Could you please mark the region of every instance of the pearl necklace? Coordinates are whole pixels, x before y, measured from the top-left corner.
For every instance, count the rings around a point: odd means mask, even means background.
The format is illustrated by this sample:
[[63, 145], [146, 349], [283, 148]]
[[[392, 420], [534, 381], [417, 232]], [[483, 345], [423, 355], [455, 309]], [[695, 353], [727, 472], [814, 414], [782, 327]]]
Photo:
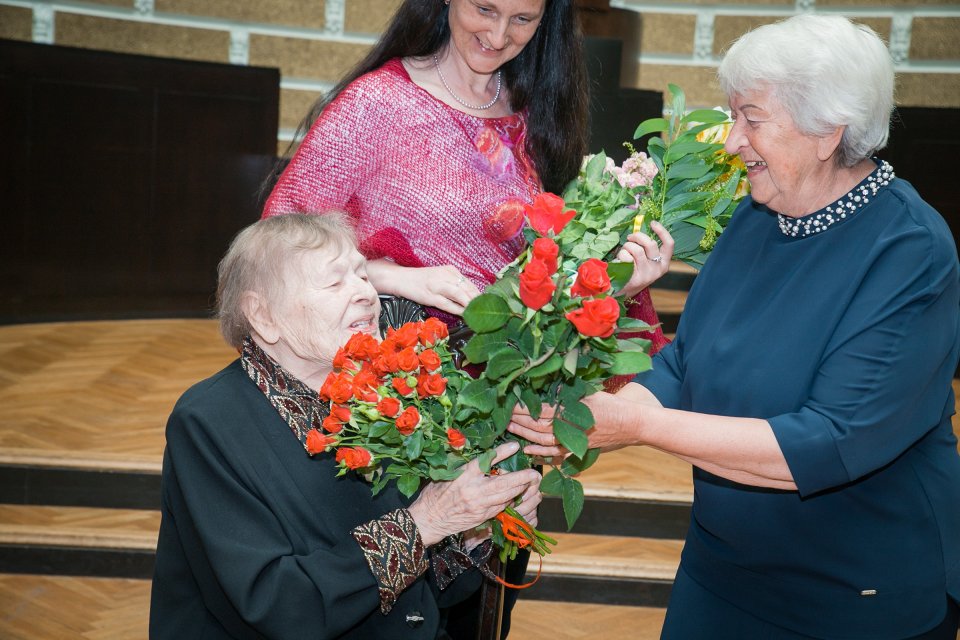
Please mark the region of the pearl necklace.
[[868, 177], [847, 194], [836, 202], [826, 207], [822, 212], [799, 218], [792, 218], [778, 213], [778, 220], [780, 229], [783, 234], [792, 237], [806, 237], [823, 231], [835, 223], [854, 214], [861, 208], [870, 202], [870, 198], [874, 196], [896, 177], [892, 166], [884, 160]]
[[501, 92], [501, 71], [497, 70], [497, 83], [496, 94], [490, 102], [478, 106], [469, 104], [456, 95], [456, 94], [447, 82], [440, 68], [440, 64], [437, 55], [433, 55], [435, 65], [440, 79], [443, 85], [456, 102], [469, 109], [478, 110], [485, 110], [490, 108], [498, 102]]

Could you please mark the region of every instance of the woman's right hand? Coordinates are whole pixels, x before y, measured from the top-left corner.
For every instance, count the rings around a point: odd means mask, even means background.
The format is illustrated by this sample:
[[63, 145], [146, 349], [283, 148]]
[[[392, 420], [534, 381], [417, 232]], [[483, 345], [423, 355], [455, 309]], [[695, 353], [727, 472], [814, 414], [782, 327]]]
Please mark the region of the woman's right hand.
[[[523, 496], [524, 513], [530, 513], [542, 498], [539, 492], [540, 475], [535, 469], [530, 469], [488, 476], [481, 471], [476, 459], [466, 465], [458, 478], [449, 482], [433, 482], [428, 484], [408, 509], [415, 521], [424, 544], [428, 546], [438, 543], [445, 537], [475, 528], [499, 514], [505, 507], [510, 506], [518, 496]], [[520, 445], [514, 441], [497, 446], [493, 464], [509, 457], [518, 451]]]
[[426, 306], [433, 307], [450, 314], [462, 316], [464, 310], [471, 300], [480, 294], [480, 290], [455, 267], [451, 265], [432, 267], [404, 267], [384, 259], [368, 262], [368, 272], [371, 282], [379, 293], [397, 295]]

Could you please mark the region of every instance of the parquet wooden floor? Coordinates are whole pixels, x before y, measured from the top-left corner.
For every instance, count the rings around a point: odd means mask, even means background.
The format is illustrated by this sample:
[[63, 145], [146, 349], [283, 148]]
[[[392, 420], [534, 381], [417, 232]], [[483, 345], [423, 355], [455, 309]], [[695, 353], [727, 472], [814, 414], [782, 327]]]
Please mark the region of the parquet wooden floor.
[[8, 640], [146, 640], [149, 611], [150, 582], [146, 580], [135, 580], [80, 577], [19, 575], [0, 575], [0, 637]]
[[[6, 640], [143, 640], [147, 638], [150, 581], [25, 575], [0, 575], [0, 636]], [[560, 640], [582, 638], [629, 638], [635, 640], [653, 640], [658, 638], [665, 610], [652, 608], [576, 604], [520, 600], [516, 606], [510, 637], [526, 640]]]
[[218, 371], [236, 356], [219, 336], [214, 320], [136, 320], [25, 325], [0, 327], [0, 406], [5, 407], [0, 428], [0, 448], [77, 459], [102, 459], [110, 463], [120, 459], [148, 470], [159, 470], [164, 444], [164, 423], [177, 398], [190, 385]]

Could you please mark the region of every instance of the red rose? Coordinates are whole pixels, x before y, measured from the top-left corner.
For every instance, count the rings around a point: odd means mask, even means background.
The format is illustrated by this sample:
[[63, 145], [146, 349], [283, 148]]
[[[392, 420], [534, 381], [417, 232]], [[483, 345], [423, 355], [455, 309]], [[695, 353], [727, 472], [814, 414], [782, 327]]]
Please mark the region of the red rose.
[[539, 310], [551, 300], [556, 287], [546, 266], [540, 260], [533, 260], [526, 265], [519, 277], [519, 291], [522, 302], [528, 307], [535, 310]]
[[365, 362], [361, 370], [355, 374], [352, 381], [353, 387], [353, 394], [358, 399], [366, 401], [376, 401], [376, 390], [379, 386], [381, 381], [370, 364]]
[[358, 469], [366, 467], [371, 463], [371, 456], [370, 452], [363, 448], [359, 447], [344, 447], [337, 450], [336, 457], [336, 462], [341, 463], [351, 469]]
[[357, 367], [356, 363], [347, 356], [343, 348], [339, 348], [333, 359], [333, 368], [341, 370], [355, 370]]
[[377, 410], [381, 415], [392, 418], [398, 414], [401, 408], [401, 404], [398, 399], [391, 397], [385, 397], [380, 400], [377, 405]]
[[432, 346], [442, 339], [447, 338], [449, 334], [447, 325], [442, 321], [433, 317], [431, 317], [420, 324], [419, 335], [419, 342], [425, 346]]
[[377, 340], [368, 334], [356, 333], [351, 336], [343, 348], [347, 356], [354, 360], [372, 360], [379, 352], [379, 344]]
[[321, 400], [325, 402], [329, 402], [333, 384], [339, 378], [339, 374], [336, 372], [331, 372], [325, 379], [318, 393]]
[[396, 373], [399, 369], [399, 365], [397, 359], [397, 353], [391, 353], [382, 353], [374, 362], [374, 368], [377, 373], [382, 376], [389, 374]]
[[434, 371], [440, 368], [441, 362], [439, 355], [431, 349], [427, 349], [419, 354], [419, 361], [421, 366], [428, 371]]
[[466, 444], [466, 438], [461, 432], [453, 428], [448, 428], [447, 431], [448, 442], [451, 447], [458, 450], [463, 448]]
[[353, 386], [349, 377], [345, 375], [339, 375], [332, 383], [329, 390], [329, 399], [334, 402], [340, 404], [347, 402], [353, 395]]
[[419, 330], [418, 323], [410, 322], [395, 330], [388, 328], [388, 338], [392, 338], [396, 343], [400, 349], [415, 346], [419, 339]]
[[611, 283], [607, 271], [607, 263], [595, 258], [590, 258], [578, 267], [578, 274], [574, 284], [571, 290], [571, 296], [589, 297], [604, 293], [610, 289]]
[[420, 362], [416, 352], [411, 346], [402, 350], [397, 356], [397, 364], [400, 369], [407, 372], [413, 372], [419, 368]]
[[306, 440], [306, 447], [309, 454], [314, 455], [323, 452], [328, 447], [336, 443], [337, 439], [332, 436], [327, 436], [321, 433], [316, 429], [312, 429], [307, 433]]
[[343, 424], [342, 422], [338, 420], [335, 416], [331, 414], [324, 418], [322, 425], [325, 431], [334, 434], [338, 433], [342, 430]]
[[392, 385], [395, 390], [402, 396], [409, 396], [413, 393], [413, 389], [409, 385], [406, 380], [406, 378], [400, 377], [392, 377]]
[[619, 302], [611, 296], [599, 299], [585, 299], [581, 308], [567, 313], [566, 318], [572, 322], [580, 333], [585, 336], [605, 338], [613, 334], [620, 314]]
[[551, 238], [538, 238], [534, 240], [532, 247], [532, 259], [541, 261], [551, 274], [555, 273], [557, 269], [557, 260], [559, 252], [559, 247]]
[[415, 407], [409, 406], [396, 418], [396, 425], [398, 430], [402, 435], [407, 436], [412, 434], [420, 422], [421, 418], [418, 411]]
[[331, 409], [331, 415], [333, 416], [342, 423], [348, 423], [352, 416], [351, 410], [348, 406], [338, 405], [333, 405]]
[[438, 396], [443, 394], [446, 388], [446, 379], [438, 374], [421, 374], [418, 378], [417, 391], [421, 399], [430, 396]]
[[576, 212], [572, 210], [564, 212], [564, 203], [563, 199], [551, 193], [545, 192], [538, 195], [532, 204], [525, 206], [525, 212], [532, 228], [545, 237], [552, 231], [554, 235], [559, 234], [563, 228], [574, 216]]

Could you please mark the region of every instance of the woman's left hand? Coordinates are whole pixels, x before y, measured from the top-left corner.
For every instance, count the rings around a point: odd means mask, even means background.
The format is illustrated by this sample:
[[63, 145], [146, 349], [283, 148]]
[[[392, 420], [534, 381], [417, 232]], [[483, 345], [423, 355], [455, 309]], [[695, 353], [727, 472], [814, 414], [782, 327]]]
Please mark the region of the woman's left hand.
[[675, 242], [665, 227], [658, 222], [654, 221], [650, 225], [651, 229], [656, 233], [661, 242], [659, 247], [654, 239], [644, 233], [634, 233], [628, 236], [628, 240], [618, 253], [617, 260], [621, 262], [633, 261], [634, 265], [633, 273], [630, 279], [617, 295], [625, 297], [632, 297], [657, 280], [667, 272], [672, 258]]
[[[595, 425], [587, 431], [589, 447], [611, 450], [635, 443], [630, 441], [626, 435], [619, 432], [616, 427], [616, 421], [610, 417], [628, 411], [639, 418], [640, 405], [648, 403], [656, 407], [656, 402], [636, 401], [625, 405], [622, 400], [627, 396], [621, 398], [604, 392], [597, 392], [584, 398], [582, 402], [590, 408], [595, 420]], [[507, 428], [510, 432], [533, 443], [524, 448], [525, 453], [532, 456], [548, 458], [558, 457], [562, 459], [571, 454], [568, 449], [562, 446], [554, 435], [552, 422], [556, 407], [548, 405], [542, 405], [540, 419], [535, 419], [521, 406], [516, 407]]]

